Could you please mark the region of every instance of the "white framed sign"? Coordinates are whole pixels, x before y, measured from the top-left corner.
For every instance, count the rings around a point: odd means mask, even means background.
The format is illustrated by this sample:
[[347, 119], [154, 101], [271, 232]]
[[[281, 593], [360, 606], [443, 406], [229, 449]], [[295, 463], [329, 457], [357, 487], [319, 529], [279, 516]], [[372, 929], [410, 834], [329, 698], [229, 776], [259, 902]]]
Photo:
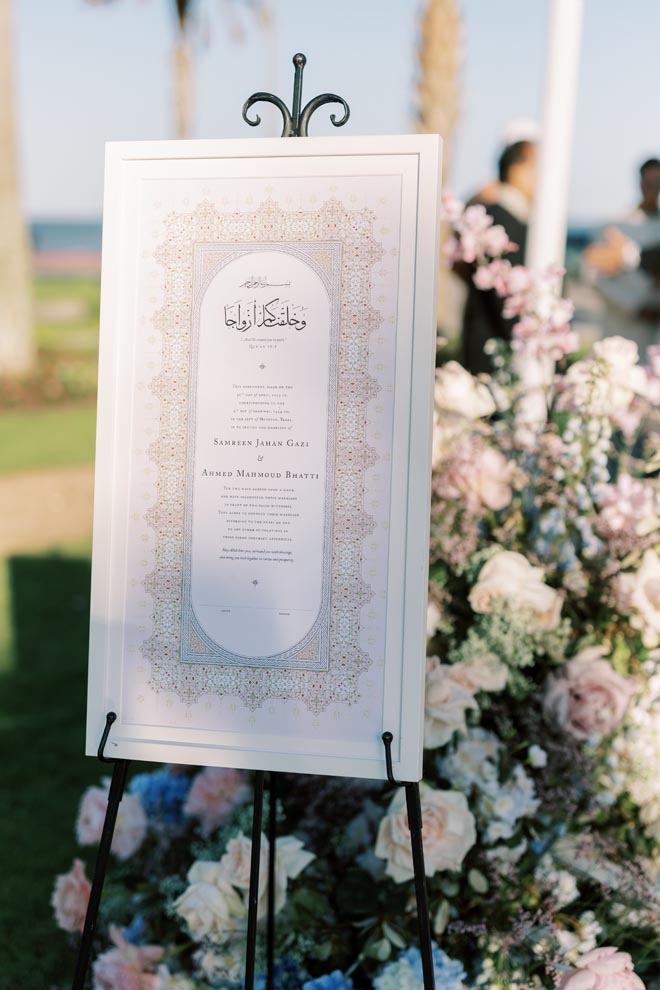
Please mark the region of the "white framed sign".
[[107, 145], [87, 740], [87, 753], [96, 753], [108, 710], [118, 713], [105, 752], [119, 758], [385, 778], [382, 731], [393, 732], [394, 771], [401, 779], [419, 780], [421, 770], [439, 201], [440, 137], [420, 136], [116, 143]]

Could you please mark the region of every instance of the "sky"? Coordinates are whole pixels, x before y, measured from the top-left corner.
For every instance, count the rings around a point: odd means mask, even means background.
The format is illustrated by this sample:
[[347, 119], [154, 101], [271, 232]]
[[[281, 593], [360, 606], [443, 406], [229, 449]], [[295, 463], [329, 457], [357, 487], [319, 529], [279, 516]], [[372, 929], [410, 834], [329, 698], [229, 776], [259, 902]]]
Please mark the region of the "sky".
[[[171, 68], [174, 24], [172, 0], [14, 0], [16, 106], [23, 202], [30, 218], [97, 218], [101, 215], [105, 140], [161, 139], [173, 136]], [[277, 93], [290, 105], [293, 76], [291, 56], [299, 50], [307, 55], [303, 100], [330, 89], [347, 98], [352, 117], [342, 132], [350, 135], [413, 132], [421, 0], [271, 0], [273, 27], [267, 35], [247, 10], [236, 19], [244, 39], [239, 42], [228, 12], [228, 0], [198, 0], [196, 43], [194, 137], [273, 136], [280, 116], [266, 108], [260, 129], [249, 129], [240, 116], [245, 97], [262, 88]], [[660, 32], [659, 0], [586, 0], [569, 205], [572, 222], [614, 220], [636, 204], [638, 164], [649, 156], [660, 156], [660, 60], [657, 55]], [[506, 124], [520, 117], [541, 121], [548, 0], [460, 0], [463, 22], [460, 124], [455, 139], [454, 167], [448, 183], [460, 195], [469, 195], [491, 177]], [[326, 109], [320, 110], [310, 124], [310, 134], [333, 133]]]

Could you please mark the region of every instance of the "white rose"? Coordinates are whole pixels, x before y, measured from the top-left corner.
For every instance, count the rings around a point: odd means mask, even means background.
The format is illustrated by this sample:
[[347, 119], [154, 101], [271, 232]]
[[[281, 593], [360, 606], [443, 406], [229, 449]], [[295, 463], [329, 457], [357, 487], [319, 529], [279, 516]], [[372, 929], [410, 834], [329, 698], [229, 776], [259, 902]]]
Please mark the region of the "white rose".
[[621, 575], [620, 583], [621, 598], [625, 600], [627, 606], [635, 611], [631, 624], [641, 631], [644, 645], [649, 648], [657, 647], [660, 643], [660, 558], [655, 550], [649, 549], [644, 553], [640, 567], [634, 575]]
[[435, 404], [438, 409], [448, 412], [456, 413], [468, 419], [475, 419], [492, 415], [496, 409], [496, 404], [488, 388], [475, 378], [456, 361], [451, 361], [436, 372], [435, 397]]
[[185, 920], [193, 937], [199, 941], [207, 935], [235, 930], [246, 914], [243, 901], [231, 885], [222, 875], [219, 862], [196, 861], [188, 872], [189, 888], [175, 901], [174, 908]]
[[[275, 876], [275, 911], [279, 912], [285, 906], [288, 880], [293, 879], [315, 858], [313, 854], [303, 848], [303, 843], [294, 836], [281, 836], [276, 841]], [[222, 879], [245, 892], [249, 891], [252, 841], [242, 833], [227, 843], [227, 851], [218, 865]], [[268, 859], [269, 845], [267, 837], [262, 834], [261, 844], [258, 894], [258, 917], [264, 917], [267, 912], [268, 886]]]
[[444, 758], [441, 763], [441, 772], [455, 786], [466, 790], [476, 784], [480, 789], [498, 787], [497, 763], [501, 746], [496, 736], [492, 733], [479, 728], [468, 729], [467, 737], [459, 742], [455, 751]]
[[457, 681], [452, 674], [454, 667], [441, 664], [437, 657], [427, 658], [426, 674], [424, 743], [426, 748], [435, 748], [447, 743], [455, 732], [466, 730], [465, 712], [469, 709], [477, 709], [478, 707], [471, 690]]
[[644, 369], [637, 364], [638, 358], [638, 348], [635, 342], [619, 336], [611, 336], [595, 343], [593, 347], [593, 352], [597, 358], [606, 362], [610, 367], [609, 376], [609, 398], [612, 409], [626, 408], [636, 395], [645, 396], [647, 389], [647, 378]]
[[[251, 856], [252, 842], [242, 832], [227, 842], [226, 851], [219, 863], [221, 876], [235, 887], [244, 890], [249, 890], [251, 867]], [[263, 844], [264, 838], [262, 834], [262, 859], [263, 857]], [[260, 869], [260, 881], [262, 880]]]
[[528, 750], [528, 759], [531, 766], [536, 769], [547, 767], [547, 754], [545, 750], [536, 744], [533, 744]]
[[501, 845], [485, 851], [486, 858], [492, 862], [499, 863], [506, 865], [515, 865], [528, 849], [528, 843], [526, 839], [522, 839], [518, 844], [512, 847]]
[[[283, 836], [276, 839], [275, 900], [275, 912], [281, 910], [285, 905], [288, 879], [295, 879], [310, 863], [315, 858], [314, 854], [304, 849], [302, 841], [293, 836]], [[267, 909], [267, 873], [263, 893], [260, 891], [259, 908], [261, 912], [261, 916], [265, 916]]]
[[551, 894], [559, 907], [563, 907], [575, 900], [580, 894], [575, 877], [568, 870], [557, 869], [551, 856], [545, 853], [540, 860], [535, 875], [538, 880], [550, 888]]
[[593, 346], [593, 352], [597, 357], [606, 361], [610, 364], [619, 367], [632, 366], [637, 364], [639, 355], [638, 346], [633, 340], [614, 335], [596, 342]]
[[429, 600], [427, 607], [427, 626], [426, 630], [428, 639], [434, 636], [438, 630], [441, 618], [441, 614], [440, 610], [435, 602]]
[[[602, 852], [582, 843], [577, 835], [568, 835], [556, 841], [552, 848], [552, 854], [557, 863], [561, 866], [569, 866], [579, 874], [584, 874], [603, 886], [616, 890], [624, 884], [626, 872], [624, 867], [605, 857]], [[550, 857], [546, 854], [542, 860], [548, 861]]]
[[481, 691], [496, 692], [503, 690], [507, 683], [509, 671], [507, 666], [493, 653], [487, 652], [455, 665], [451, 668], [453, 678], [473, 692]]
[[538, 632], [552, 631], [560, 624], [562, 601], [559, 593], [545, 584], [543, 570], [530, 564], [522, 554], [511, 551], [500, 551], [482, 567], [477, 582], [469, 594], [469, 602], [475, 612], [486, 614], [498, 611], [505, 602], [531, 614], [530, 630]]
[[[440, 871], [458, 871], [466, 854], [476, 841], [476, 830], [474, 817], [468, 807], [466, 797], [459, 792], [436, 790], [422, 783], [420, 787], [423, 827], [423, 841], [426, 876], [431, 876]], [[411, 879], [414, 875], [409, 827], [404, 789], [398, 789], [380, 825], [375, 850], [375, 855], [387, 861], [386, 872], [397, 883]]]
[[154, 976], [145, 976], [143, 981], [152, 980], [156, 981], [148, 984], [155, 990], [195, 990], [196, 985], [191, 979], [184, 975], [171, 973], [165, 964], [159, 966]]

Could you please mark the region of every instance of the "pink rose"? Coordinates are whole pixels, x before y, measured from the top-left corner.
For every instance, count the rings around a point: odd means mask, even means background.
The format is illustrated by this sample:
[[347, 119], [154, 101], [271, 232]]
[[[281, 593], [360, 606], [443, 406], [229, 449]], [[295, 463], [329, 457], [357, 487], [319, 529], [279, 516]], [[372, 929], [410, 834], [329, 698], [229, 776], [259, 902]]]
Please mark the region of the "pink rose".
[[111, 924], [110, 936], [115, 947], [100, 955], [93, 965], [93, 973], [96, 990], [158, 990], [159, 978], [153, 970], [164, 954], [164, 949], [157, 946], [134, 946], [125, 939], [119, 928]]
[[91, 884], [86, 876], [83, 862], [79, 859], [75, 859], [71, 870], [67, 873], [57, 876], [51, 901], [57, 925], [62, 929], [69, 932], [82, 931], [83, 929], [91, 888]]
[[[138, 795], [124, 794], [119, 808], [111, 848], [112, 852], [121, 860], [126, 860], [137, 850], [144, 840], [147, 829], [147, 818]], [[81, 845], [94, 845], [100, 841], [107, 807], [110, 779], [104, 778], [102, 787], [90, 787], [83, 794], [75, 827], [78, 841]]]
[[[475, 819], [469, 809], [465, 795], [456, 791], [437, 790], [422, 783], [420, 789], [423, 823], [423, 840], [426, 875], [431, 876], [440, 871], [458, 871], [466, 854], [476, 841]], [[386, 815], [380, 823], [374, 855], [387, 860], [386, 873], [397, 883], [411, 879], [414, 874], [405, 793], [399, 788], [393, 799]]]
[[654, 648], [660, 645], [660, 557], [656, 549], [648, 549], [644, 552], [640, 566], [634, 574], [624, 573], [619, 575], [615, 587], [619, 606], [622, 610], [632, 612], [631, 625], [640, 631], [644, 645], [649, 648]]
[[451, 669], [453, 679], [474, 694], [479, 691], [496, 692], [502, 691], [507, 683], [509, 671], [507, 667], [498, 656], [489, 651], [453, 665]]
[[576, 964], [578, 969], [567, 974], [560, 986], [560, 990], [645, 990], [645, 985], [635, 973], [631, 957], [628, 953], [620, 952], [614, 947], [609, 946], [595, 949], [582, 956]]
[[448, 493], [453, 494], [452, 489], [465, 499], [468, 509], [477, 512], [481, 506], [497, 512], [511, 503], [512, 493], [510, 483], [512, 468], [502, 453], [495, 449], [482, 445], [471, 444], [462, 450], [448, 470], [446, 480]]
[[605, 649], [597, 646], [584, 649], [567, 663], [563, 675], [550, 679], [544, 700], [544, 708], [568, 733], [581, 740], [598, 740], [611, 732], [621, 724], [637, 686], [633, 679], [620, 676], [603, 657]]
[[599, 501], [600, 505], [600, 514], [598, 518], [597, 527], [600, 533], [608, 538], [627, 532], [642, 533], [647, 526], [652, 526], [657, 520], [658, 500], [654, 487], [648, 482], [640, 481], [627, 474], [621, 474], [615, 484], [608, 484], [604, 489]]
[[244, 772], [232, 769], [207, 767], [196, 776], [190, 789], [184, 809], [186, 815], [199, 818], [202, 832], [205, 836], [225, 822], [233, 808], [247, 799], [249, 791]]
[[484, 508], [499, 511], [511, 503], [512, 491], [510, 486], [512, 466], [501, 452], [474, 438], [467, 438], [455, 445], [450, 456], [443, 457], [442, 491], [445, 497], [462, 502], [470, 513], [481, 514]]

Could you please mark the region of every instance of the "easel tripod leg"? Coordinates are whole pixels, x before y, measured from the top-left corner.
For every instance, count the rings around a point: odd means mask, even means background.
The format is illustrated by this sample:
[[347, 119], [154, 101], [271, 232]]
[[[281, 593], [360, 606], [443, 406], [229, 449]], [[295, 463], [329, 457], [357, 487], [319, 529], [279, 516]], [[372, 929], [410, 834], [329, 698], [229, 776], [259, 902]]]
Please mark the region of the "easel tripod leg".
[[388, 781], [393, 787], [405, 787], [405, 793], [412, 854], [419, 930], [424, 990], [435, 990], [435, 984], [429, 911], [425, 872], [422, 830], [423, 825], [419, 782], [401, 782], [395, 779], [393, 772], [392, 748], [393, 734], [388, 729], [381, 736], [385, 751], [386, 773]]
[[422, 834], [422, 816], [419, 783], [405, 783], [406, 802], [411, 841], [420, 942], [424, 990], [435, 990], [435, 983], [429, 910], [425, 874]]
[[76, 967], [71, 990], [83, 990], [88, 969], [92, 944], [97, 922], [100, 903], [118, 811], [124, 792], [129, 764], [129, 760], [116, 760], [114, 764], [103, 829], [96, 860], [95, 869], [85, 921], [78, 952]]
[[272, 770], [269, 774], [269, 823], [268, 838], [269, 842], [267, 924], [267, 959], [266, 990], [274, 990], [274, 947], [275, 925], [275, 876], [277, 825], [277, 774]]
[[257, 916], [259, 889], [259, 875], [263, 810], [264, 782], [265, 771], [255, 771], [252, 840], [250, 879], [248, 906], [245, 983], [245, 990], [254, 990], [255, 960], [256, 952]]

